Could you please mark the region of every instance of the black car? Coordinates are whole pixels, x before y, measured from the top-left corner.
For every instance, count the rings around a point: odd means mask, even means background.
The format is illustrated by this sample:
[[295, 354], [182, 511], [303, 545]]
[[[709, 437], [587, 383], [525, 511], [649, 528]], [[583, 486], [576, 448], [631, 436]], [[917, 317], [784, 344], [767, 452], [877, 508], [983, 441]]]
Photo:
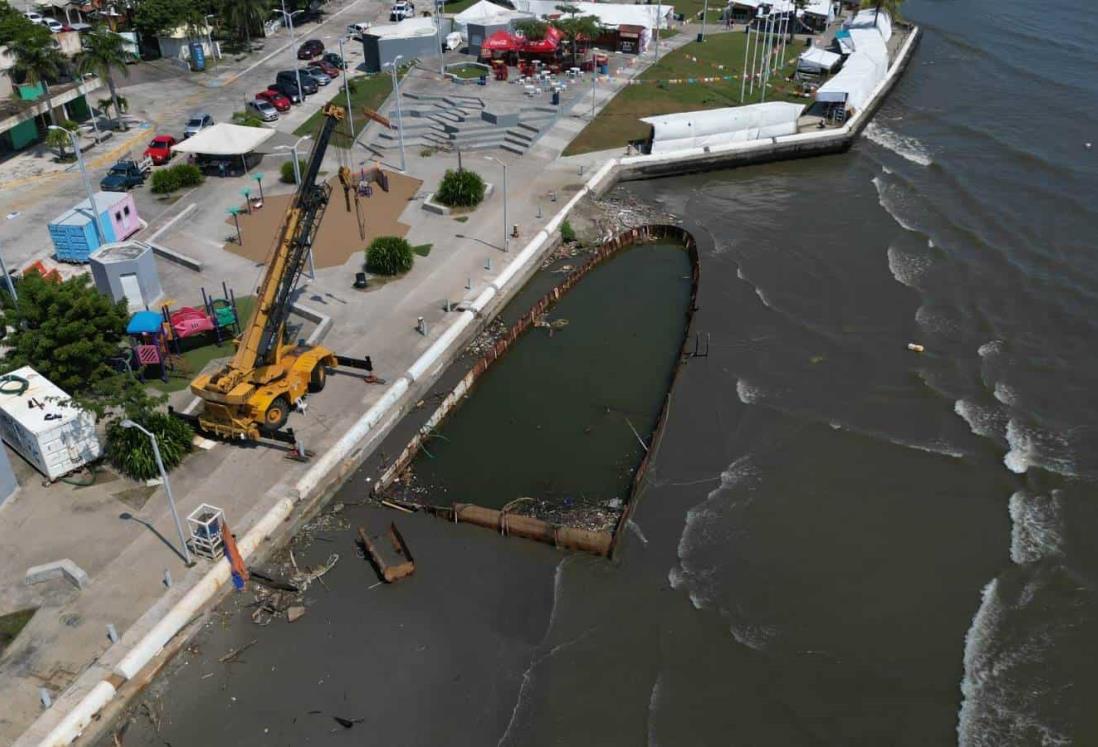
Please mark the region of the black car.
[[285, 82], [292, 83], [296, 86], [298, 80], [300, 79], [301, 87], [306, 95], [311, 95], [316, 93], [318, 89], [318, 84], [316, 80], [305, 71], [299, 72], [292, 70], [286, 71], [279, 71], [276, 77], [276, 82], [280, 83]]
[[347, 64], [339, 54], [331, 52], [327, 52], [322, 57], [323, 61], [339, 69], [347, 69]]
[[310, 60], [320, 55], [324, 52], [324, 44], [319, 40], [315, 39], [311, 39], [304, 42], [298, 50], [298, 59], [305, 60]]
[[269, 87], [269, 90], [274, 90], [289, 99], [292, 103], [297, 104], [302, 103], [303, 97], [295, 81], [278, 81]]

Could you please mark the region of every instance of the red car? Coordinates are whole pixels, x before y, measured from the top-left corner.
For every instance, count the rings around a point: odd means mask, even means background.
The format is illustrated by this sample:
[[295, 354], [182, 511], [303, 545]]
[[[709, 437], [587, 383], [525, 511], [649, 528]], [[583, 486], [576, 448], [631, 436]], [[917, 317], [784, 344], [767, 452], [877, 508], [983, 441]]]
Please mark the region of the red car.
[[285, 96], [273, 89], [269, 89], [255, 94], [255, 99], [265, 101], [271, 104], [277, 111], [282, 112], [288, 111], [291, 107], [291, 101]]
[[319, 60], [314, 60], [309, 67], [315, 67], [319, 68], [333, 80], [341, 76], [341, 70], [328, 62], [321, 59]]
[[144, 153], [144, 155], [149, 157], [155, 165], [161, 165], [167, 163], [173, 155], [172, 148], [178, 142], [173, 136], [167, 135], [157, 135], [150, 143]]
[[317, 39], [308, 39], [299, 48], [297, 55], [299, 60], [309, 60], [322, 54], [325, 49], [323, 43]]

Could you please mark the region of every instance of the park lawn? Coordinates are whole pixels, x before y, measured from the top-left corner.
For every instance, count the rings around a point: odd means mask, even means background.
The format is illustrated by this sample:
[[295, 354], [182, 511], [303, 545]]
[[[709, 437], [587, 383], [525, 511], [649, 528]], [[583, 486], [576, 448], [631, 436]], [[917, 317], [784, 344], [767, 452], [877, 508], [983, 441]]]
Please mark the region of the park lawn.
[[[754, 96], [748, 95], [740, 102], [741, 79], [747, 35], [738, 31], [707, 35], [704, 43], [692, 42], [666, 55], [658, 62], [639, 75], [639, 79], [653, 82], [630, 85], [621, 90], [565, 149], [565, 156], [625, 146], [630, 141], [646, 138], [650, 127], [638, 120], [643, 117], [680, 112], [695, 111], [757, 103], [761, 98], [761, 92], [757, 84]], [[806, 99], [795, 94], [796, 86], [784, 79], [793, 73], [797, 57], [803, 49], [798, 45], [790, 45], [786, 51], [784, 67], [779, 75], [772, 75], [766, 100], [783, 100], [808, 103]], [[734, 79], [705, 83], [669, 83], [665, 81], [680, 79], [724, 76], [733, 75]]]
[[35, 608], [28, 608], [0, 616], [0, 656], [2, 656], [6, 649], [16, 638], [33, 616], [36, 610]]
[[[188, 387], [191, 381], [207, 364], [216, 359], [231, 357], [235, 352], [235, 346], [231, 339], [224, 339], [220, 346], [214, 344], [212, 335], [209, 344], [195, 345], [197, 338], [182, 341], [184, 351], [181, 356], [184, 364], [169, 372], [167, 383], [158, 378], [149, 378], [145, 382], [157, 391], [169, 393], [182, 390]], [[250, 295], [243, 297], [237, 297], [236, 302], [240, 325], [246, 324], [254, 306], [255, 297]], [[190, 347], [188, 343], [195, 346]]]
[[[332, 82], [332, 86], [339, 84], [339, 93], [329, 102], [352, 111], [355, 127], [355, 138], [371, 120], [364, 116], [363, 109], [378, 110], [392, 90], [392, 76], [386, 73], [377, 73], [353, 78], [349, 81], [353, 89], [349, 107], [341, 80]], [[317, 111], [295, 130], [294, 134], [299, 136], [316, 133], [324, 116], [322, 111]], [[338, 147], [349, 148], [354, 139], [348, 138], [349, 124], [346, 120], [333, 134], [330, 144]]]
[[446, 72], [463, 79], [476, 79], [490, 74], [488, 70], [481, 66], [470, 64], [463, 64], [463, 65], [447, 68]]

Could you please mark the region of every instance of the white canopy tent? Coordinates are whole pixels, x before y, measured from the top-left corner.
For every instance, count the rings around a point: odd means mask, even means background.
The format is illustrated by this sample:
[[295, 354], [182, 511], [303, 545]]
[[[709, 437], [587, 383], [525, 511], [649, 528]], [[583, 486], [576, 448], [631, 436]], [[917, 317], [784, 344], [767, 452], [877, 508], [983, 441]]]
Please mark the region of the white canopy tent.
[[885, 43], [877, 29], [852, 28], [850, 32], [850, 38], [855, 50], [847, 59], [842, 70], [818, 89], [816, 95], [817, 101], [828, 102], [845, 103], [848, 109], [861, 110], [877, 85], [886, 76], [888, 68], [888, 53]]
[[713, 110], [678, 113], [640, 119], [653, 127], [648, 149], [652, 153], [661, 153], [787, 135], [796, 134], [798, 119], [805, 106], [786, 102], [768, 102], [747, 106], [722, 108]]
[[251, 127], [225, 123], [218, 123], [201, 131], [197, 134], [173, 146], [174, 152], [222, 156], [243, 155], [253, 151], [275, 134], [275, 130], [262, 127]]
[[866, 9], [858, 12], [853, 19], [846, 24], [849, 29], [876, 29], [885, 42], [890, 41], [892, 34], [892, 26], [891, 19], [887, 11], [882, 10], [878, 12], [874, 9]]
[[477, 23], [483, 25], [494, 25], [506, 23], [511, 20], [530, 17], [528, 13], [524, 13], [504, 7], [488, 0], [481, 0], [453, 17], [455, 23], [463, 26], [469, 23]]
[[831, 72], [840, 63], [842, 59], [841, 55], [816, 47], [807, 50], [799, 55], [797, 69], [812, 72]]
[[[589, 2], [570, 3], [580, 9], [578, 15], [592, 15], [597, 17], [603, 26], [612, 28], [623, 25], [641, 26], [647, 29], [654, 29], [659, 23], [659, 28], [668, 28], [668, 19], [674, 16], [674, 7], [670, 4], [632, 4]], [[566, 16], [556, 6], [563, 4], [558, 0], [513, 0], [516, 10], [541, 18], [545, 16]]]

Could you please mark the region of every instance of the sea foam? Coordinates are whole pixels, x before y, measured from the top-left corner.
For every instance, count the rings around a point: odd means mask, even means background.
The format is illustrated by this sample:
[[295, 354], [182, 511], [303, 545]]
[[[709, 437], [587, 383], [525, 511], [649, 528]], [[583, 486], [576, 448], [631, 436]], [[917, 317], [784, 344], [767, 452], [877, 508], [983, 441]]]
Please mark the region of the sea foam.
[[906, 136], [892, 130], [876, 121], [871, 121], [865, 129], [864, 134], [867, 139], [915, 164], [926, 167], [931, 165], [933, 161], [926, 147], [914, 137]]
[[1021, 491], [1013, 493], [1009, 502], [1009, 511], [1012, 523], [1012, 533], [1010, 553], [1012, 561], [1019, 565], [1037, 561], [1050, 556], [1063, 554], [1062, 516], [1063, 502], [1060, 491], [1054, 490], [1049, 496], [1031, 495]]

